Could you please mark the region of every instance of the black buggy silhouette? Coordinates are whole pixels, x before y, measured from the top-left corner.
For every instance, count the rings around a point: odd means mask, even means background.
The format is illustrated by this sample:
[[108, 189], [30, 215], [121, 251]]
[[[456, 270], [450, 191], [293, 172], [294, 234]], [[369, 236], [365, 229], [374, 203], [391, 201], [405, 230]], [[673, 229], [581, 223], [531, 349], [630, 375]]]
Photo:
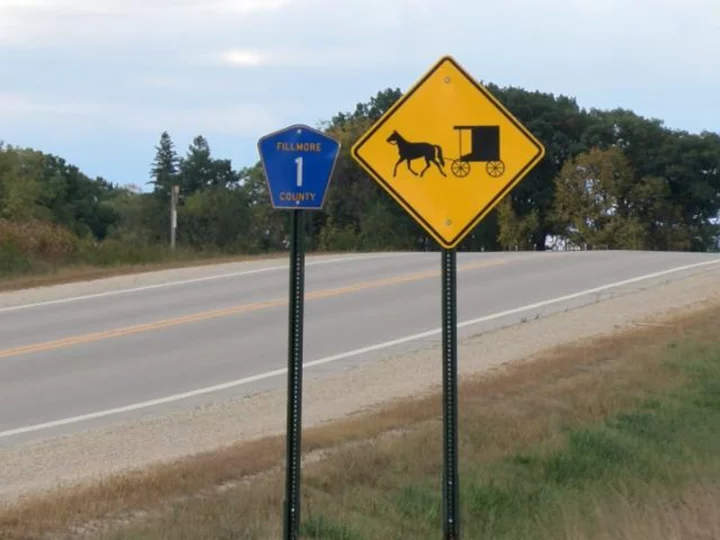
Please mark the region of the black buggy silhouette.
[[[499, 126], [453, 126], [459, 132], [459, 159], [444, 158], [442, 149], [439, 145], [426, 142], [412, 142], [407, 140], [396, 130], [387, 138], [387, 142], [398, 147], [399, 157], [393, 169], [393, 177], [397, 176], [397, 169], [404, 161], [413, 175], [422, 177], [431, 165], [435, 165], [440, 173], [445, 176], [443, 169], [446, 159], [452, 162], [451, 171], [456, 177], [465, 178], [470, 172], [470, 162], [485, 162], [488, 175], [494, 178], [500, 177], [505, 171], [505, 164], [500, 158], [500, 139]], [[468, 130], [471, 134], [471, 149], [470, 153], [463, 155], [462, 148], [462, 130]], [[418, 159], [425, 159], [425, 167], [418, 173], [411, 167], [411, 162]]]
[[[457, 177], [462, 178], [467, 176], [470, 172], [470, 162], [485, 162], [488, 175], [494, 178], [500, 177], [505, 171], [505, 164], [500, 158], [500, 143], [499, 126], [453, 126], [458, 131], [459, 139], [459, 147], [460, 159], [452, 159], [451, 171]], [[470, 131], [471, 137], [471, 148], [468, 154], [463, 155], [462, 144], [462, 137], [463, 131]]]

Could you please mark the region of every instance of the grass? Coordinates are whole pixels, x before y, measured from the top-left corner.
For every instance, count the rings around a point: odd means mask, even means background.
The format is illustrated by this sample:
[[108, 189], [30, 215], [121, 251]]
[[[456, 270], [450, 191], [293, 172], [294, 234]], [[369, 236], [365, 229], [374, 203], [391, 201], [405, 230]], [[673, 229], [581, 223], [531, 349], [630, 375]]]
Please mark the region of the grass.
[[[720, 504], [720, 347], [720, 308], [714, 307], [663, 327], [650, 327], [548, 352], [538, 359], [462, 383], [460, 391], [460, 478], [463, 538], [524, 539], [607, 539], [720, 538], [720, 521], [715, 510]], [[83, 529], [101, 539], [280, 538], [282, 516], [284, 439], [277, 436], [134, 474], [113, 478], [100, 485], [52, 494], [42, 499], [34, 499], [0, 513], [0, 535], [4, 538], [33, 538], [45, 533]], [[440, 400], [436, 395], [304, 432], [304, 452], [327, 450], [326, 455], [317, 455], [303, 467], [302, 538], [351, 539], [440, 538], [442, 505], [440, 491], [442, 455]]]
[[580, 540], [612, 540], [661, 539], [683, 540], [688, 539], [715, 540], [720, 537], [720, 514], [717, 510], [720, 497], [720, 486], [717, 481], [709, 483], [698, 477], [695, 486], [671, 491], [655, 485], [653, 494], [640, 506], [626, 503], [622, 496], [609, 499], [593, 501], [589, 507], [590, 520], [576, 511], [566, 514], [566, 524], [565, 537]]

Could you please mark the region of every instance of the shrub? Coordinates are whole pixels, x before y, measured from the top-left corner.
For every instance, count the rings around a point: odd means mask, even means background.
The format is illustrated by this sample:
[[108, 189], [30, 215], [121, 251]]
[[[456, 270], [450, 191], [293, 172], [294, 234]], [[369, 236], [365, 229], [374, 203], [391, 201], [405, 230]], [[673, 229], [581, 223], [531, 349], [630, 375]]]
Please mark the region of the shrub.
[[9, 254], [22, 255], [30, 259], [40, 259], [50, 262], [64, 262], [78, 251], [79, 238], [62, 226], [35, 220], [23, 223], [17, 223], [6, 220], [0, 218], [0, 246], [3, 246], [3, 253]]

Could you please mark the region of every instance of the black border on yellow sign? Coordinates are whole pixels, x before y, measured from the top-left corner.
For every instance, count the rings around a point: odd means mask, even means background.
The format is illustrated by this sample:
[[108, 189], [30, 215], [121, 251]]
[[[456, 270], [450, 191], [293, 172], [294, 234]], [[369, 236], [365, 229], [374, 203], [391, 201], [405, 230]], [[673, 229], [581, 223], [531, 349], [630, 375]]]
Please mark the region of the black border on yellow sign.
[[[447, 55], [440, 58], [422, 78], [418, 81], [381, 117], [369, 129], [365, 134], [361, 136], [351, 149], [351, 155], [404, 209], [410, 213], [421, 226], [444, 248], [451, 249], [457, 246], [478, 224], [545, 156], [545, 150], [542, 144], [486, 89], [471, 77], [467, 71], [459, 65], [452, 56]], [[520, 172], [516, 174], [492, 200], [488, 202], [468, 224], [453, 238], [447, 241], [416, 210], [368, 163], [359, 154], [359, 150], [390, 118], [394, 112], [398, 109], [446, 62], [450, 63], [483, 95], [496, 106], [499, 111], [517, 128], [518, 128], [539, 151]]]

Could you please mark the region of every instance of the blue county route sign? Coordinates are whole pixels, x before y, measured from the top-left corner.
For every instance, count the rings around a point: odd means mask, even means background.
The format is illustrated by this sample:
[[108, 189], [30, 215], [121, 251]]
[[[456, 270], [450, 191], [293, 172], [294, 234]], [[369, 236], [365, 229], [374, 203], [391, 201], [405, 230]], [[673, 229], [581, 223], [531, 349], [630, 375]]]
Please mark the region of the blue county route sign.
[[273, 207], [277, 209], [321, 209], [323, 205], [339, 152], [340, 142], [309, 126], [297, 124], [266, 135], [258, 140], [258, 149], [265, 174]]

